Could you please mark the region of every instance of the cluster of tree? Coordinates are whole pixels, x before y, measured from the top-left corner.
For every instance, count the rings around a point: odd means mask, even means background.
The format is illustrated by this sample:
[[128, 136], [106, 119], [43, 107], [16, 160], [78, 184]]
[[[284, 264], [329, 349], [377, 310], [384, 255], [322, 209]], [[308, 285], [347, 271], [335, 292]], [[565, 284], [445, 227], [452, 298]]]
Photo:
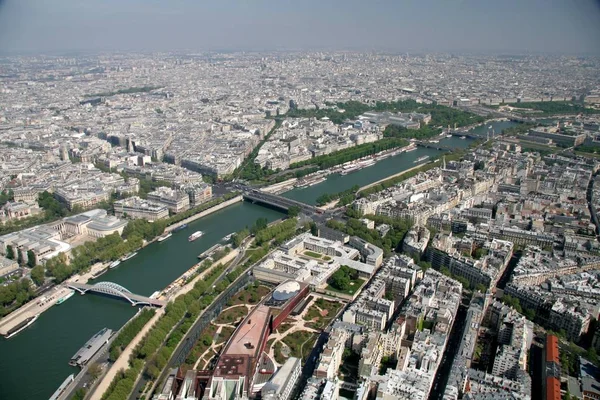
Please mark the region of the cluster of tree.
[[117, 232], [93, 242], [88, 242], [73, 249], [71, 258], [69, 263], [65, 254], [61, 253], [57, 256], [47, 261], [46, 266], [47, 275], [55, 278], [55, 282], [61, 282], [76, 273], [87, 270], [91, 265], [97, 262], [107, 262], [116, 260], [124, 255], [137, 249], [142, 245], [142, 233], [130, 234], [125, 242]]
[[518, 312], [526, 316], [529, 320], [534, 321], [536, 317], [535, 310], [527, 308], [523, 308], [520, 303], [519, 299], [508, 295], [504, 295], [501, 299], [502, 302], [516, 310]]
[[70, 213], [66, 206], [62, 203], [55, 199], [53, 195], [46, 191], [43, 192], [38, 195], [38, 202], [39, 206], [45, 210], [45, 215], [48, 220], [62, 218], [68, 216]]
[[358, 185], [354, 185], [349, 189], [336, 193], [330, 194], [327, 193], [323, 194], [316, 199], [316, 203], [319, 207], [335, 200], [340, 199], [339, 205], [346, 205], [352, 202], [355, 198], [356, 194], [360, 187]]
[[568, 101], [564, 102], [525, 102], [516, 104], [516, 107], [522, 109], [534, 110], [541, 111], [537, 114], [545, 115], [568, 114], [577, 114], [581, 113], [586, 114], [595, 114], [600, 113], [600, 110], [585, 107], [582, 103]]
[[406, 140], [392, 137], [388, 137], [375, 142], [363, 144], [336, 151], [329, 154], [315, 157], [310, 159], [295, 163], [290, 165], [290, 168], [297, 168], [309, 165], [317, 165], [321, 169], [325, 169], [374, 154], [378, 153], [385, 150], [406, 146], [408, 143]]
[[264, 144], [271, 136], [275, 130], [281, 126], [281, 121], [277, 120], [274, 126], [265, 136], [262, 141], [258, 144], [244, 161], [241, 167], [240, 167], [234, 171], [233, 176], [239, 178], [250, 181], [257, 180], [268, 177], [276, 172], [267, 168], [263, 168], [254, 162], [257, 156], [259, 151]]
[[273, 240], [275, 246], [283, 243], [292, 237], [296, 234], [296, 227], [297, 221], [293, 218], [283, 221], [282, 223], [276, 224], [256, 232], [255, 237], [255, 245], [260, 246]]
[[36, 295], [29, 279], [24, 278], [20, 280], [10, 283], [6, 285], [0, 286], [0, 305], [2, 306], [0, 309], [0, 317], [6, 315], [27, 302]]
[[160, 187], [171, 187], [171, 183], [167, 181], [156, 180], [148, 179], [139, 179], [139, 189], [138, 196], [141, 198], [146, 199], [148, 194], [153, 191]]
[[122, 328], [116, 338], [111, 344], [109, 352], [110, 358], [112, 361], [116, 360], [125, 348], [155, 314], [156, 310], [149, 308], [145, 308]]
[[45, 279], [45, 269], [42, 265], [38, 265], [34, 267], [33, 267], [30, 273], [31, 278], [34, 283], [38, 286], [40, 286], [44, 283]]
[[332, 287], [340, 291], [345, 291], [351, 289], [351, 282], [358, 279], [358, 271], [352, 269], [345, 265], [343, 265], [329, 278], [328, 282]]
[[127, 225], [123, 231], [123, 238], [127, 239], [127, 240], [131, 239], [135, 240], [141, 238], [147, 240], [151, 240], [163, 233], [167, 225], [167, 220], [158, 220], [154, 222], [150, 222], [146, 220], [142, 219], [134, 219], [129, 221]]
[[366, 215], [365, 217], [374, 221], [379, 224], [383, 223], [388, 224], [391, 228], [383, 239], [377, 230], [367, 228], [365, 224], [356, 218], [349, 218], [346, 223], [334, 220], [327, 221], [326, 225], [331, 228], [338, 230], [347, 234], [357, 236], [364, 240], [381, 248], [384, 250], [384, 255], [387, 257], [395, 250], [399, 248], [406, 233], [411, 228], [412, 224], [409, 220], [398, 218], [393, 218], [382, 216]]
[[7, 190], [3, 190], [0, 194], [0, 207], [4, 206], [7, 202], [15, 200], [14, 199], [14, 194], [12, 190], [10, 188], [7, 192]]
[[578, 146], [574, 149], [577, 151], [587, 153], [596, 154], [600, 154], [600, 147], [588, 146]]

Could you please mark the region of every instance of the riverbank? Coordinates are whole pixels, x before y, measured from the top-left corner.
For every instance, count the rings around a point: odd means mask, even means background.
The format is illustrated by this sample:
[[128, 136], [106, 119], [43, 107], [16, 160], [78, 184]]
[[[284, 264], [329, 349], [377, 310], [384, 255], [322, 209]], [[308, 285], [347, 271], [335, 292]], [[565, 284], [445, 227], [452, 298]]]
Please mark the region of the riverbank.
[[417, 169], [427, 164], [428, 163], [422, 163], [408, 169], [392, 175], [381, 179], [370, 184], [364, 186], [360, 188], [359, 189], [356, 193], [357, 196], [361, 191], [362, 191], [370, 188], [385, 181], [398, 177]]
[[170, 232], [179, 227], [211, 214], [236, 203], [243, 201], [243, 196], [240, 195], [212, 207], [199, 213], [189, 217], [179, 222], [169, 226], [165, 228], [165, 232]]
[[0, 334], [5, 336], [14, 328], [29, 318], [39, 315], [49, 309], [56, 304], [58, 300], [69, 294], [73, 290], [60, 286], [56, 286], [41, 295], [9, 314], [0, 321]]
[[298, 189], [318, 185], [324, 182], [329, 175], [336, 174], [346, 175], [359, 170], [375, 165], [379, 162], [391, 157], [414, 150], [417, 148], [414, 142], [402, 147], [385, 150], [380, 152], [357, 159], [333, 166], [329, 168], [317, 171], [300, 178], [292, 178], [285, 181], [261, 188], [262, 191], [276, 194], [280, 194], [294, 189]]

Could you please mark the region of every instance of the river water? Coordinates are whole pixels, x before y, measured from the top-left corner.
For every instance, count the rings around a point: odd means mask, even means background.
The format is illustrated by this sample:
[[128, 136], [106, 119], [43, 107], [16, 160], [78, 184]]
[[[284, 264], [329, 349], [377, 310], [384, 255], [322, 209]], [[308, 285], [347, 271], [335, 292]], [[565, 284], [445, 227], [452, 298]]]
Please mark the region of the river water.
[[[70, 373], [77, 373], [78, 369], [68, 365], [69, 359], [91, 336], [104, 327], [118, 330], [138, 310], [125, 301], [90, 294], [83, 296], [76, 294], [63, 304], [53, 307], [41, 315], [33, 325], [9, 340], [0, 338], [0, 400], [46, 400]], [[271, 221], [280, 218], [283, 214], [270, 209], [247, 203], [238, 203], [194, 222], [185, 230], [176, 233], [164, 243], [154, 243], [139, 251], [138, 255], [103, 275], [97, 280], [118, 283], [134, 293], [148, 296], [167, 285], [196, 263], [198, 255], [220, 241], [226, 235], [251, 225], [259, 218], [264, 217]], [[317, 197], [324, 193], [333, 193], [348, 189], [355, 185], [362, 186], [415, 166], [414, 160], [424, 155], [429, 155], [431, 159], [440, 158], [442, 151], [420, 148], [414, 151], [385, 159], [370, 167], [342, 176], [338, 174], [329, 175], [327, 180], [315, 186], [290, 191], [283, 195], [314, 205]], [[454, 137], [440, 140], [440, 145], [464, 148], [473, 140]], [[189, 243], [186, 238], [197, 229], [206, 233], [195, 242]], [[496, 132], [516, 124], [508, 122], [493, 122], [493, 127]], [[474, 129], [473, 133], [485, 135], [489, 128], [481, 126]]]

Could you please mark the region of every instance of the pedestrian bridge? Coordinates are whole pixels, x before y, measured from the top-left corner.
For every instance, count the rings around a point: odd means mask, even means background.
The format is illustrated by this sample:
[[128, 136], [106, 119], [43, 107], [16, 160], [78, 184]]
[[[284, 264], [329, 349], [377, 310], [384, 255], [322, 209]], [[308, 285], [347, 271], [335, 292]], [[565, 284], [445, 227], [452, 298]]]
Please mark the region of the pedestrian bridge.
[[82, 295], [90, 292], [107, 295], [123, 299], [129, 301], [133, 306], [144, 305], [159, 307], [165, 306], [166, 302], [135, 294], [124, 287], [112, 282], [99, 282], [93, 285], [90, 285], [78, 283], [68, 283], [67, 287], [77, 291]]

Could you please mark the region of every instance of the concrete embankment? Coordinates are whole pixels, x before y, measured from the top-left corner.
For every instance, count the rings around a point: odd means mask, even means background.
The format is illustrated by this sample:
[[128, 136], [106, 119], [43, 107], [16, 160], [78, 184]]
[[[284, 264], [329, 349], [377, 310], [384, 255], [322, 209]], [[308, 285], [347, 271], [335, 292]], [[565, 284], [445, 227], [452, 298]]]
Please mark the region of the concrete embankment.
[[371, 183], [360, 188], [357, 192], [357, 194], [364, 190], [379, 184], [390, 179], [395, 178], [419, 168], [427, 164], [428, 163], [423, 163], [415, 166], [406, 170], [400, 172], [379, 180]]
[[168, 226], [165, 230], [165, 232], [169, 232], [178, 227], [196, 220], [227, 207], [236, 203], [243, 201], [243, 196], [240, 195], [217, 205], [199, 213], [185, 219], [175, 224]]

